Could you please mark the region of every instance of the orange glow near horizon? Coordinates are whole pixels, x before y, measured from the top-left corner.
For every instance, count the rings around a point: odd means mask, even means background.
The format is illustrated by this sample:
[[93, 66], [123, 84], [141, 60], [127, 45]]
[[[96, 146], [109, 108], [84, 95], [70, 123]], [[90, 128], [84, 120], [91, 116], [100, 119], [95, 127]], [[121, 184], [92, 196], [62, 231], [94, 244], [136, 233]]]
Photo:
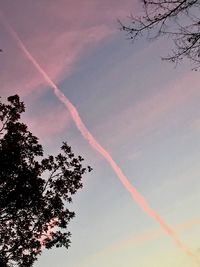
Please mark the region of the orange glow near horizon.
[[104, 157], [109, 164], [123, 185], [126, 189], [131, 195], [133, 199], [144, 212], [155, 220], [159, 224], [161, 228], [174, 242], [180, 249], [194, 260], [198, 266], [200, 266], [200, 262], [196, 254], [191, 250], [182, 242], [177, 234], [153, 208], [151, 208], [147, 201], [137, 190], [129, 181], [121, 169], [114, 160], [107, 150], [102, 147], [90, 132], [85, 125], [82, 120], [76, 108], [70, 101], [60, 90], [38, 63], [27, 49], [14, 30], [4, 21], [4, 23], [11, 34], [15, 40], [26, 56], [31, 62], [42, 76], [46, 82], [53, 90], [55, 95], [65, 106], [68, 110], [71, 115], [73, 120], [81, 134], [96, 151]]

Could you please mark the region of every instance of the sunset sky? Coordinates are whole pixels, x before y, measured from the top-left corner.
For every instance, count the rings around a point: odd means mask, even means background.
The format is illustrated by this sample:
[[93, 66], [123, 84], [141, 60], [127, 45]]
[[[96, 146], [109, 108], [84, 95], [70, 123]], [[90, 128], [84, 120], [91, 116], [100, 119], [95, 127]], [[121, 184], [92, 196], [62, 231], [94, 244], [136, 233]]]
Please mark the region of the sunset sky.
[[[170, 40], [162, 39], [155, 41], [139, 40], [133, 45], [119, 29], [117, 18], [126, 21], [129, 13], [140, 14], [140, 3], [135, 0], [35, 0], [5, 0], [0, 0], [0, 47], [4, 50], [0, 55], [0, 94], [3, 99], [12, 94], [19, 94], [26, 105], [26, 112], [23, 117], [30, 129], [40, 140], [47, 154], [57, 154], [63, 141], [67, 141], [75, 153], [84, 157], [86, 165], [91, 165], [94, 170], [83, 178], [83, 189], [76, 194], [70, 208], [77, 214], [69, 226], [72, 236], [70, 249], [55, 249], [44, 251], [34, 266], [39, 267], [155, 267], [199, 267], [195, 259], [200, 258], [200, 107], [200, 72], [191, 71], [191, 66], [187, 61], [177, 66], [161, 61], [161, 55], [168, 55], [171, 45]], [[151, 208], [172, 228], [179, 238], [195, 256], [189, 256], [161, 229], [159, 224], [145, 212], [141, 208], [133, 199], [105, 158], [91, 146], [78, 129], [71, 114], [52, 89], [54, 85], [78, 111], [82, 121], [98, 143], [112, 156], [112, 160], [119, 166], [130, 182], [146, 200]]]

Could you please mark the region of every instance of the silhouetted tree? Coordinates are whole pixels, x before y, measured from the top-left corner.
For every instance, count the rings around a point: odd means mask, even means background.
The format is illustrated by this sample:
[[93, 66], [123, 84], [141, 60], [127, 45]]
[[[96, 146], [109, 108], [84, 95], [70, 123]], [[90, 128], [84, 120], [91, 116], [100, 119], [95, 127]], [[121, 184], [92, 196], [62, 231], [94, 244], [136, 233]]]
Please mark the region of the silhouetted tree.
[[83, 175], [91, 167], [83, 168], [82, 163], [83, 158], [79, 156], [75, 157], [67, 143], [63, 143], [61, 148], [62, 152], [56, 156], [43, 157], [43, 149], [38, 140], [28, 129], [26, 125], [20, 121], [20, 114], [25, 111], [24, 103], [20, 101], [19, 95], [8, 97], [8, 104], [0, 102], [0, 266], [31, 266], [41, 252], [42, 248], [50, 249], [54, 246], [59, 247], [63, 246], [68, 248], [70, 243], [70, 234], [67, 230], [68, 222], [75, 216], [74, 212], [68, 210], [66, 204], [72, 202], [72, 197], [82, 185], [81, 179]]
[[195, 68], [200, 68], [200, 1], [198, 0], [141, 0], [143, 7], [143, 12], [141, 16], [137, 17], [130, 15], [130, 22], [127, 26], [121, 22], [119, 22], [123, 31], [127, 32], [129, 38], [135, 40], [138, 36], [144, 35], [148, 38], [155, 38], [159, 37], [163, 35], [167, 35], [171, 37], [174, 43], [174, 48], [169, 55], [163, 58], [163, 59], [177, 63], [184, 58], [189, 58], [195, 66]]

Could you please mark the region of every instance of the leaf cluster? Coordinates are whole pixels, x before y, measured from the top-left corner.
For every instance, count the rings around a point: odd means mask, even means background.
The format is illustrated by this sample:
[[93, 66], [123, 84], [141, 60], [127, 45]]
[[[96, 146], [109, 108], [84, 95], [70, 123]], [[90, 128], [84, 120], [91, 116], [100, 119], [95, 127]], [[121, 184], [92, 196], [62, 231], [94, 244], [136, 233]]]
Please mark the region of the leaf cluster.
[[51, 155], [47, 157], [43, 157], [43, 148], [38, 142], [38, 138], [33, 135], [25, 124], [20, 121], [21, 114], [26, 110], [18, 95], [8, 97], [8, 104], [0, 102], [0, 266], [31, 266], [41, 252], [43, 248], [51, 249], [54, 246], [59, 247], [63, 246], [68, 248], [70, 244], [70, 234], [67, 230], [68, 223], [76, 214], [69, 210], [66, 204], [72, 202], [72, 197], [82, 186], [82, 177], [91, 167], [85, 168], [82, 165], [83, 157], [76, 157], [67, 143], [63, 143], [60, 153], [56, 156]]

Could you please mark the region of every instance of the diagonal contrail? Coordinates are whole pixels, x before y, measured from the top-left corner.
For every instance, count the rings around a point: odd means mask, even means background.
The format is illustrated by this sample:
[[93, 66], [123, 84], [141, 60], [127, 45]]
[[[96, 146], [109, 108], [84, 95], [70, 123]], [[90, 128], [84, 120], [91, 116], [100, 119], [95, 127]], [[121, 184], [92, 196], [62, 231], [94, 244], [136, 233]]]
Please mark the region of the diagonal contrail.
[[130, 193], [132, 197], [141, 209], [158, 223], [162, 229], [174, 242], [181, 250], [189, 256], [193, 258], [198, 266], [200, 266], [200, 262], [196, 254], [191, 250], [182, 242], [177, 234], [154, 209], [150, 207], [150, 206], [146, 200], [129, 181], [128, 179], [114, 160], [107, 150], [102, 147], [90, 132], [85, 125], [82, 120], [76, 108], [70, 101], [61, 91], [39, 64], [34, 58], [25, 46], [22, 41], [17, 34], [5, 20], [2, 16], [1, 16], [4, 23], [7, 28], [15, 40], [26, 56], [32, 63], [47, 83], [53, 90], [57, 98], [63, 103], [70, 113], [74, 122], [84, 138], [88, 141], [89, 144], [105, 158], [110, 165], [113, 170], [116, 174], [123, 185]]
[[[101, 250], [90, 256], [81, 261], [86, 263], [82, 266], [91, 265], [91, 261], [95, 260], [98, 261], [98, 259], [104, 258], [112, 253], [117, 253], [120, 251], [132, 246], [140, 246], [150, 241], [158, 239], [161, 237], [163, 232], [159, 229], [155, 229], [153, 230], [145, 231], [145, 232], [134, 235], [129, 236], [129, 238], [120, 240], [117, 242], [110, 244]], [[175, 231], [180, 231], [187, 230], [195, 226], [200, 224], [200, 218], [197, 219], [189, 220], [184, 222], [176, 225], [173, 227], [177, 230]]]

